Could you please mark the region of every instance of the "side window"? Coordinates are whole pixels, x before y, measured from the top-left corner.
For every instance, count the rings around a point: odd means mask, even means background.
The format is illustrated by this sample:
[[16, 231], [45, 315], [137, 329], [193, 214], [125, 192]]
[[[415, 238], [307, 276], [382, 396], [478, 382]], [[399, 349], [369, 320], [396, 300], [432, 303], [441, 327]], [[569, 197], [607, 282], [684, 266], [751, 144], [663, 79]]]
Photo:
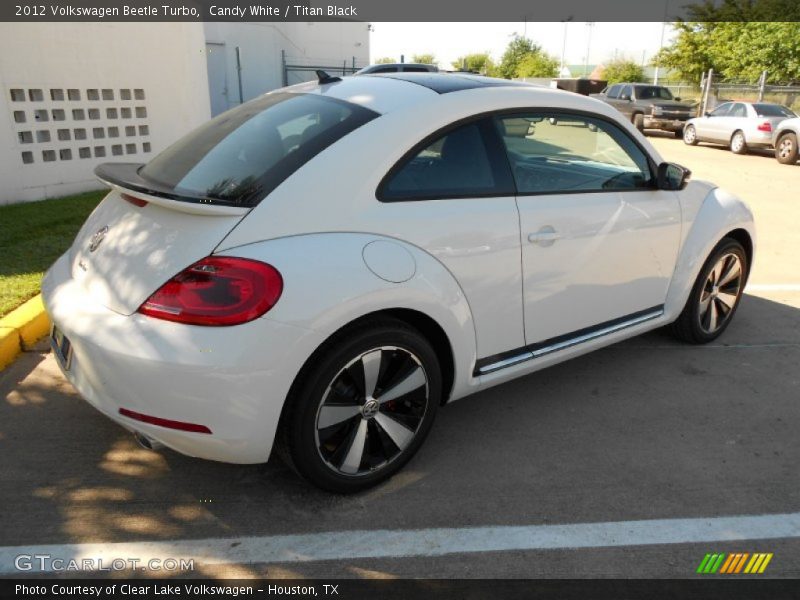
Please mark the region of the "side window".
[[490, 153], [486, 141], [487, 133], [491, 135], [492, 122], [486, 119], [461, 126], [446, 133], [391, 170], [379, 189], [379, 198], [384, 201], [457, 198], [476, 196], [511, 195], [515, 192], [501, 149]]
[[[581, 191], [628, 190], [652, 187], [653, 178], [647, 156], [626, 133], [610, 123], [589, 117], [551, 113], [532, 113], [499, 118], [499, 129], [507, 152], [519, 194], [567, 193]], [[508, 125], [515, 125], [521, 120], [527, 120], [531, 126], [525, 135], [518, 135]]]
[[630, 86], [625, 86], [621, 89], [620, 96], [619, 94], [620, 99], [631, 99], [633, 96], [632, 91], [632, 87]]
[[610, 87], [607, 92], [607, 97], [613, 99], [618, 98], [622, 86], [618, 84], [615, 84]]
[[745, 105], [741, 103], [735, 103], [728, 116], [733, 117], [747, 117], [747, 111]]
[[425, 73], [430, 72], [430, 71], [431, 70], [424, 67], [404, 67], [403, 70], [405, 72], [421, 72]]
[[711, 112], [710, 115], [712, 117], [718, 117], [727, 116], [729, 112], [732, 107], [732, 103], [724, 103]]
[[395, 67], [380, 67], [370, 71], [370, 73], [374, 74], [387, 73], [394, 73], [399, 71], [399, 67], [393, 66]]

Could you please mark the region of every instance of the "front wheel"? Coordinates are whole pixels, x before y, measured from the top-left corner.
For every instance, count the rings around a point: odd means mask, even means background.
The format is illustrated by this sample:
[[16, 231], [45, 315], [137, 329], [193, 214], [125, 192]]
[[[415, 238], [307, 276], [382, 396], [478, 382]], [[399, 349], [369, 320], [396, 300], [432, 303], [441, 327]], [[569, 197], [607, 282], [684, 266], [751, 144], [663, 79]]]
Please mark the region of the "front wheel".
[[693, 146], [697, 145], [698, 141], [695, 128], [693, 125], [687, 125], [683, 130], [683, 140], [685, 144]]
[[416, 330], [395, 319], [383, 319], [364, 324], [336, 340], [300, 374], [298, 389], [291, 394], [279, 435], [279, 453], [302, 476], [318, 487], [338, 493], [352, 493], [371, 487], [388, 478], [402, 467], [418, 450], [431, 428], [442, 393], [442, 379], [436, 354], [428, 341]]
[[736, 131], [733, 135], [730, 142], [730, 148], [733, 153], [742, 155], [747, 153], [748, 149], [744, 135], [742, 131]]
[[639, 132], [644, 132], [644, 117], [642, 113], [638, 113], [634, 115], [632, 120], [633, 124]]
[[776, 145], [775, 152], [775, 158], [782, 164], [793, 164], [797, 162], [798, 158], [798, 143], [797, 136], [793, 133], [786, 133], [781, 136]]
[[742, 244], [731, 238], [724, 238], [704, 264], [693, 287], [683, 311], [671, 327], [675, 336], [684, 341], [696, 344], [708, 343], [717, 338], [728, 326], [738, 306], [746, 281], [748, 270], [747, 256]]

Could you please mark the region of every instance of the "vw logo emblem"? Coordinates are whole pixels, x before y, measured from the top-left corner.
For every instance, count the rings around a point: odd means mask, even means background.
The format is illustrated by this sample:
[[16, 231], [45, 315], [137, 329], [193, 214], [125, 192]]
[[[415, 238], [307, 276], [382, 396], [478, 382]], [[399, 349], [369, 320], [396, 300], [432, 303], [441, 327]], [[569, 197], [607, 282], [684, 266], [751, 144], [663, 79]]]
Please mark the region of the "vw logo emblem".
[[94, 252], [99, 246], [103, 240], [109, 229], [108, 226], [104, 226], [93, 235], [90, 240], [89, 251]]

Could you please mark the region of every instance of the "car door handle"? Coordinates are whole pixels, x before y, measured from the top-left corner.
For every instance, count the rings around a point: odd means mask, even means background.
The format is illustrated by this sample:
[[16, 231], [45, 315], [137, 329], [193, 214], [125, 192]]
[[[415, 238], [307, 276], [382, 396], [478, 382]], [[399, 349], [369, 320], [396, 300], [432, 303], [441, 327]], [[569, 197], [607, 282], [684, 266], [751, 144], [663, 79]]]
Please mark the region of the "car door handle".
[[544, 247], [550, 246], [558, 240], [561, 239], [561, 235], [551, 226], [545, 226], [536, 232], [528, 234], [528, 241]]

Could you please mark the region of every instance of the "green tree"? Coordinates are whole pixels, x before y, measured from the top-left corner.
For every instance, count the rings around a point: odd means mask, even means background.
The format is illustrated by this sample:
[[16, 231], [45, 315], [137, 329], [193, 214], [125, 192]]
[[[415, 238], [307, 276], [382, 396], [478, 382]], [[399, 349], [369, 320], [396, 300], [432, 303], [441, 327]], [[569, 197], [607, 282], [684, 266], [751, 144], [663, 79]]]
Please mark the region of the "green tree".
[[391, 57], [383, 57], [376, 60], [375, 60], [373, 64], [390, 64], [399, 62], [395, 59], [396, 58]]
[[609, 84], [621, 82], [641, 82], [645, 80], [644, 71], [640, 65], [632, 61], [624, 59], [617, 59], [610, 62], [604, 66], [602, 78], [608, 81]]
[[653, 64], [673, 68], [684, 78], [695, 81], [710, 68], [727, 79], [756, 81], [765, 69], [768, 73], [768, 82], [800, 81], [800, 22], [709, 22], [684, 22], [675, 24], [677, 34], [672, 44], [661, 51], [653, 60]]
[[415, 63], [426, 64], [436, 64], [435, 55], [430, 53], [423, 53], [421, 54], [414, 54], [411, 58], [411, 62]]
[[[557, 74], [557, 62], [543, 51], [541, 47], [528, 38], [515, 35], [507, 47], [495, 71], [496, 76], [510, 79], [517, 77], [542, 77], [553, 76]], [[551, 62], [555, 70], [551, 73], [548, 66]], [[525, 61], [523, 68], [520, 75], [520, 65]]]
[[483, 74], [491, 74], [494, 68], [494, 64], [488, 52], [468, 54], [460, 57], [451, 63], [454, 69], [459, 70], [466, 64], [466, 68], [468, 71], [472, 71]]
[[516, 77], [521, 78], [529, 77], [534, 78], [538, 78], [554, 77], [558, 75], [558, 61], [547, 54], [543, 52], [538, 52], [529, 54], [523, 57], [517, 66]]

